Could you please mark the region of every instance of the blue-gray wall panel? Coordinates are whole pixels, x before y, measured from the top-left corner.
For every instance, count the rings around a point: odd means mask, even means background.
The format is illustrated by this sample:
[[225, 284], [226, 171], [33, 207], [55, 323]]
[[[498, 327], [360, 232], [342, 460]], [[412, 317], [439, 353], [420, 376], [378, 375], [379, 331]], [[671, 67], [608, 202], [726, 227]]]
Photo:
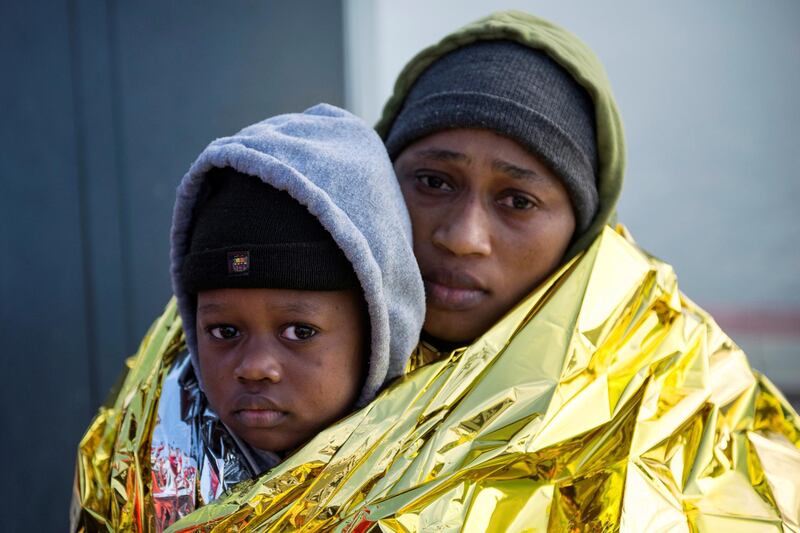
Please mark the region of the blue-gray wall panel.
[[122, 260], [123, 247], [120, 205], [122, 201], [119, 166], [115, 142], [115, 121], [112, 76], [113, 59], [110, 46], [109, 3], [103, 0], [81, 0], [75, 3], [74, 41], [76, 50], [75, 71], [80, 98], [78, 102], [81, 137], [80, 149], [86, 186], [87, 254], [88, 268], [92, 282], [88, 297], [93, 328], [88, 332], [90, 346], [93, 405], [106, 395], [109, 384], [120, 374], [119, 358], [133, 349], [127, 339], [133, 335], [128, 330], [130, 310], [125, 299], [125, 278], [126, 266]]
[[272, 114], [300, 110], [320, 101], [343, 104], [341, 3], [325, 1], [225, 2], [193, 1], [123, 3], [111, 0], [57, 0], [34, 2], [0, 1], [0, 93], [4, 114], [0, 127], [0, 333], [3, 343], [0, 371], [5, 381], [0, 394], [1, 453], [9, 480], [1, 485], [0, 531], [65, 530], [77, 442], [122, 367], [123, 359], [134, 351], [147, 328], [169, 298], [168, 233], [175, 185], [198, 153], [210, 141]]
[[0, 530], [8, 531], [64, 529], [75, 445], [93, 409], [89, 399], [88, 349], [84, 275], [79, 162], [77, 156], [68, 4], [64, 3], [6, 2], [0, 13], [0, 62], [5, 80], [0, 84], [3, 118], [0, 124], [0, 180], [3, 186], [0, 201], [2, 255], [0, 275], [0, 336], [3, 340], [0, 370], [4, 382], [0, 390], [1, 433], [0, 450], [6, 478], [0, 494]]

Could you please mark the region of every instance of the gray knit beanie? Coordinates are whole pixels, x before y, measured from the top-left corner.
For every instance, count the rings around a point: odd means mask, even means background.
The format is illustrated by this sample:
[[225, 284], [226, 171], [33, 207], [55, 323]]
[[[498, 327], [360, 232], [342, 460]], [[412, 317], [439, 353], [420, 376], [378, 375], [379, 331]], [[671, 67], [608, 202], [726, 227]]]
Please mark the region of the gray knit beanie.
[[567, 72], [544, 53], [510, 41], [499, 40], [478, 42], [453, 51], [434, 62], [415, 82], [386, 138], [387, 149], [393, 160], [411, 143], [437, 131], [456, 128], [485, 128], [514, 139], [543, 161], [563, 182], [569, 193], [576, 218], [576, 235], [582, 233], [590, 224], [598, 208], [598, 195], [596, 183], [598, 164], [593, 103], [589, 95]]

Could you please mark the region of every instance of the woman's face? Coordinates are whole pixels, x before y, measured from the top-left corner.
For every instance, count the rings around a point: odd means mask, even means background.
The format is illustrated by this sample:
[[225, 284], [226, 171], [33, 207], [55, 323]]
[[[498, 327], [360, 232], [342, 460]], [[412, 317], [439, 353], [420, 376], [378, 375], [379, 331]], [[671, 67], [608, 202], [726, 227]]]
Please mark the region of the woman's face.
[[427, 307], [424, 331], [437, 338], [455, 342], [470, 341], [484, 333], [505, 313], [557, 268], [571, 240], [575, 227], [575, 220], [569, 196], [561, 181], [537, 158], [513, 140], [490, 131], [478, 129], [453, 129], [432, 134], [408, 146], [395, 161], [395, 168], [412, 221], [415, 253], [425, 282]]

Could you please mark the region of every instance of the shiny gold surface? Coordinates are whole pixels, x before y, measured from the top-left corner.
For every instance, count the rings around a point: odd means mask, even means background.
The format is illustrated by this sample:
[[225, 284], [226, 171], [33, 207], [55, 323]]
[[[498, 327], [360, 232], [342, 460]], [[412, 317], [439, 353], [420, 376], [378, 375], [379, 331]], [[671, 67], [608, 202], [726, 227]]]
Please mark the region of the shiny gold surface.
[[[413, 371], [380, 395], [375, 402], [325, 431], [269, 473], [241, 485], [173, 525], [172, 531], [578, 531], [800, 531], [800, 427], [796, 413], [767, 380], [751, 370], [742, 352], [707, 315], [679, 292], [672, 268], [640, 251], [620, 227], [618, 234], [608, 228], [585, 254], [564, 267], [474, 344], [432, 363], [430, 350], [422, 347], [412, 360]], [[84, 524], [108, 524], [110, 529], [150, 530], [151, 522], [141, 509], [147, 508], [147, 434], [163, 370], [179, 342], [178, 320], [171, 306], [146, 339], [114, 408], [101, 411], [81, 444], [78, 483]]]
[[147, 510], [152, 508], [150, 501], [150, 440], [156, 415], [161, 383], [175, 357], [183, 347], [183, 335], [175, 301], [173, 298], [143, 340], [137, 354], [127, 360], [127, 373], [112, 405], [102, 407], [88, 429], [79, 446], [71, 522], [73, 531], [153, 531], [153, 518]]

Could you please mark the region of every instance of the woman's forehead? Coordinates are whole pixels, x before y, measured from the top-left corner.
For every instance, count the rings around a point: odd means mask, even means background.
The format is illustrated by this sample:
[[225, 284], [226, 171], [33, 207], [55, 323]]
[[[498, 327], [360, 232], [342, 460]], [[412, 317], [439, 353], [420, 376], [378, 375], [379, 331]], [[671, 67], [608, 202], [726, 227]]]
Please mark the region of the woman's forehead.
[[532, 182], [539, 181], [546, 183], [553, 180], [559, 181], [556, 175], [539, 158], [513, 139], [490, 130], [470, 128], [459, 128], [435, 132], [417, 141], [401, 152], [398, 162], [402, 163], [402, 160], [427, 161], [443, 163], [450, 163], [467, 167], [480, 166], [495, 173], [504, 174], [513, 179]]

